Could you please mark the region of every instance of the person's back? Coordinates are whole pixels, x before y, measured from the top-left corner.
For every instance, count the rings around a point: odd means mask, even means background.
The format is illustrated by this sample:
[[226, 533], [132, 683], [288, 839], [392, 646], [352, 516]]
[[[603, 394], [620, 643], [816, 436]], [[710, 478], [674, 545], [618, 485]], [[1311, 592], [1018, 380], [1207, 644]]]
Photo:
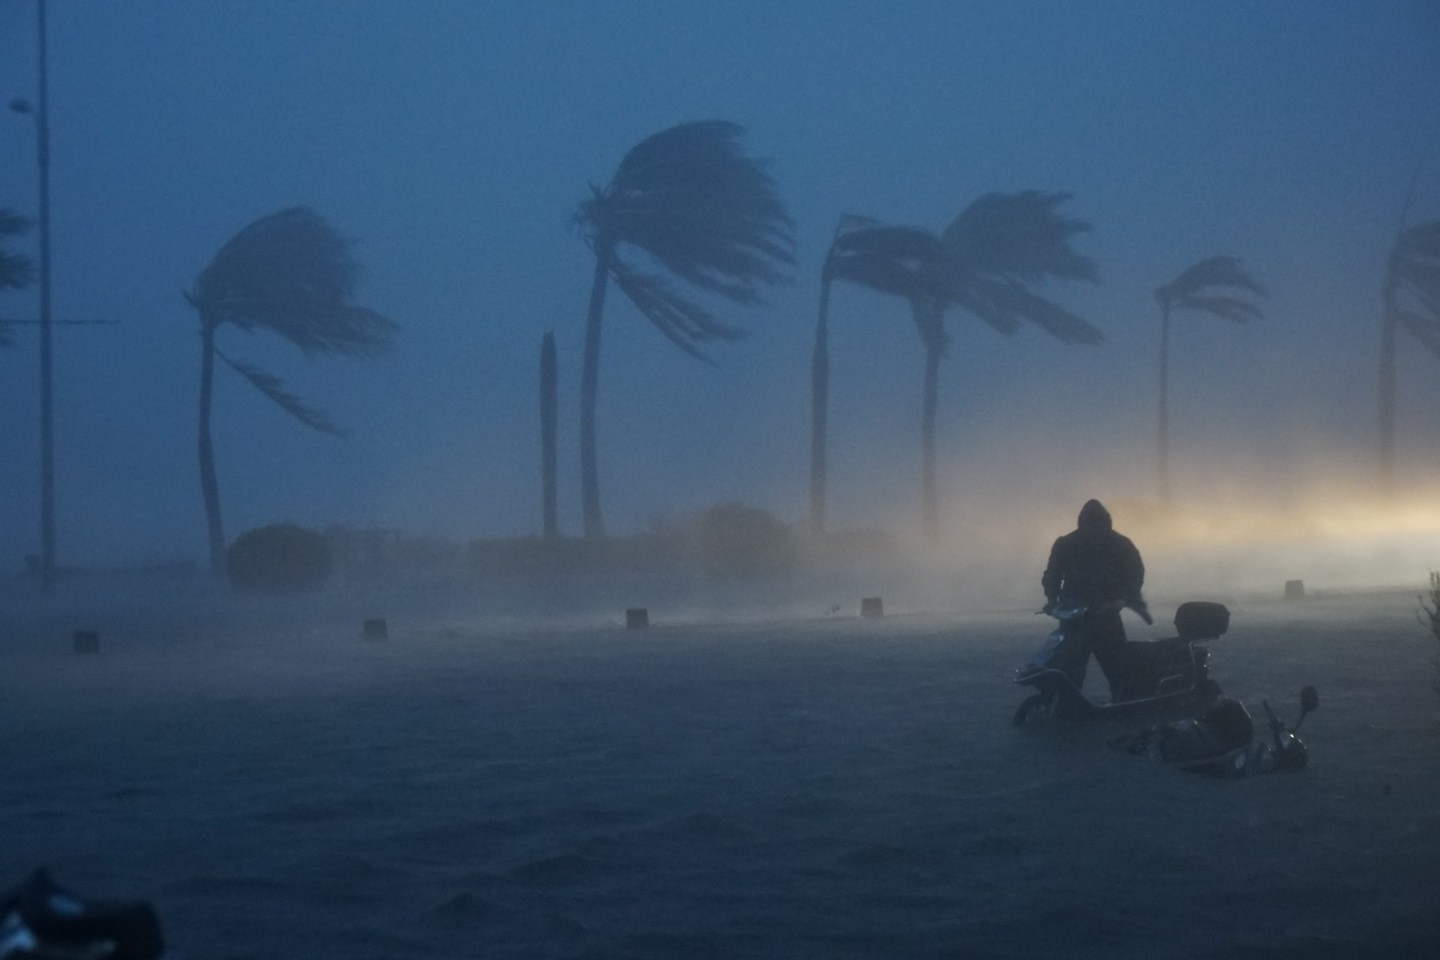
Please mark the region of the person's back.
[[1081, 509], [1075, 530], [1056, 539], [1042, 578], [1047, 613], [1062, 602], [1092, 609], [1083, 623], [1076, 623], [1076, 641], [1086, 644], [1073, 670], [1067, 670], [1077, 689], [1081, 688], [1090, 651], [1094, 652], [1110, 685], [1112, 701], [1120, 699], [1126, 635], [1119, 611], [1129, 605], [1147, 622], [1151, 622], [1141, 594], [1145, 569], [1138, 550], [1128, 538], [1114, 531], [1110, 514], [1099, 501], [1091, 499]]
[[1113, 603], [1126, 604], [1139, 601], [1144, 578], [1144, 567], [1139, 553], [1130, 539], [1114, 531], [1111, 516], [1100, 502], [1092, 499], [1081, 508], [1075, 531], [1061, 536], [1055, 541], [1042, 581], [1047, 601], [1052, 604], [1062, 601], [1071, 604], [1097, 607]]

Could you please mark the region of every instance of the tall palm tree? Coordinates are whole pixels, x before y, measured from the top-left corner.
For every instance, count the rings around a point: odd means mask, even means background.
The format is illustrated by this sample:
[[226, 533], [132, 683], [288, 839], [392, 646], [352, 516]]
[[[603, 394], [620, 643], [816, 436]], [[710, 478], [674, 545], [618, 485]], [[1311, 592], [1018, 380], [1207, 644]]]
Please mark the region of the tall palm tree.
[[[21, 235], [28, 230], [30, 221], [9, 209], [0, 208], [0, 290], [24, 288], [33, 280], [33, 265], [28, 258], [5, 249], [4, 243], [10, 238]], [[0, 347], [10, 343], [8, 325], [0, 321]]]
[[1193, 264], [1173, 280], [1157, 289], [1154, 294], [1161, 312], [1157, 478], [1160, 503], [1170, 503], [1169, 409], [1169, 353], [1171, 312], [1177, 308], [1201, 313], [1242, 324], [1262, 316], [1259, 307], [1246, 298], [1247, 294], [1263, 297], [1268, 295], [1234, 256], [1214, 256]]
[[557, 467], [558, 405], [558, 363], [554, 333], [547, 331], [542, 338], [539, 379], [540, 383], [542, 501], [542, 534], [545, 541], [554, 541], [559, 538], [557, 512], [558, 490]]
[[[701, 346], [713, 340], [733, 340], [742, 331], [717, 319], [708, 309], [675, 289], [672, 279], [747, 307], [760, 304], [760, 288], [780, 282], [795, 258], [791, 222], [762, 163], [743, 155], [740, 146], [743, 128], [731, 122], [714, 120], [681, 124], [645, 138], [625, 155], [611, 181], [604, 187], [591, 183], [591, 196], [580, 204], [574, 217], [596, 259], [586, 325], [581, 388], [581, 475], [584, 534], [588, 537], [604, 536], [599, 490], [595, 427], [602, 317], [607, 286], [612, 279], [633, 304], [671, 343], [702, 360]], [[627, 247], [645, 254], [662, 273], [642, 272], [628, 258]]]
[[824, 532], [827, 474], [829, 354], [828, 315], [831, 285], [837, 278], [912, 300], [925, 296], [926, 271], [924, 261], [937, 255], [939, 240], [933, 233], [916, 228], [883, 226], [872, 218], [848, 214], [842, 215], [822, 267], [819, 302], [812, 354], [811, 458], [809, 527], [817, 535]]
[[1392, 249], [1382, 293], [1383, 307], [1379, 380], [1380, 415], [1380, 461], [1382, 493], [1392, 497], [1395, 487], [1396, 352], [1398, 331], [1404, 330], [1436, 357], [1440, 357], [1440, 219], [1418, 224], [1400, 231]]
[[[1050, 281], [1099, 282], [1096, 262], [1071, 246], [1075, 237], [1092, 229], [1087, 221], [1064, 214], [1060, 208], [1071, 198], [1069, 194], [1030, 190], [1011, 193], [992, 193], [981, 196], [962, 210], [941, 235], [946, 300], [1003, 335], [1012, 335], [1023, 324], [1033, 325], [1049, 336], [1068, 345], [1097, 345], [1105, 339], [1098, 328], [1031, 287]], [[933, 478], [929, 483], [931, 501], [926, 506], [926, 529], [932, 537], [937, 533]], [[945, 341], [932, 335], [926, 343], [928, 364], [934, 366], [932, 341], [938, 339], [941, 351]], [[933, 465], [933, 430], [927, 440]], [[931, 396], [927, 402], [933, 411], [935, 400]]]
[[944, 321], [946, 310], [957, 306], [1002, 334], [1011, 335], [1025, 322], [1066, 343], [1095, 344], [1104, 339], [1098, 329], [1051, 300], [1032, 291], [1031, 285], [1048, 279], [1097, 280], [1095, 263], [1072, 248], [1071, 237], [1090, 228], [1086, 222], [1061, 215], [1058, 208], [1069, 195], [1026, 192], [983, 195], [963, 210], [939, 236], [921, 228], [852, 223], [838, 235], [826, 267], [831, 276], [907, 299], [925, 352], [922, 388], [922, 471], [921, 494], [922, 529], [930, 539], [938, 536], [938, 501], [936, 479], [936, 431], [940, 362], [948, 350], [949, 338]]
[[218, 574], [224, 571], [225, 546], [210, 426], [215, 360], [216, 356], [307, 427], [341, 437], [344, 433], [323, 413], [302, 403], [278, 378], [251, 365], [231, 358], [217, 348], [216, 335], [225, 323], [246, 331], [267, 330], [292, 343], [307, 356], [330, 354], [374, 356], [389, 348], [395, 324], [379, 313], [350, 303], [361, 273], [345, 242], [318, 213], [308, 208], [293, 207], [270, 214], [244, 228], [223, 245], [184, 296], [199, 314], [202, 349], [198, 446], [202, 493], [206, 507], [211, 571]]

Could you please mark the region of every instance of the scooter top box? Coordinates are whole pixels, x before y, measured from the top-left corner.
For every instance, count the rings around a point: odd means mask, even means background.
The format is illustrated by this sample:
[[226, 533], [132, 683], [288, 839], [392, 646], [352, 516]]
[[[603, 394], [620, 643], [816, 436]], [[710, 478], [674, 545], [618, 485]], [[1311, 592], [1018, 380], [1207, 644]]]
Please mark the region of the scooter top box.
[[1221, 603], [1206, 601], [1190, 601], [1181, 604], [1176, 610], [1174, 624], [1181, 639], [1192, 641], [1213, 639], [1225, 634], [1228, 630], [1230, 615], [1228, 608]]

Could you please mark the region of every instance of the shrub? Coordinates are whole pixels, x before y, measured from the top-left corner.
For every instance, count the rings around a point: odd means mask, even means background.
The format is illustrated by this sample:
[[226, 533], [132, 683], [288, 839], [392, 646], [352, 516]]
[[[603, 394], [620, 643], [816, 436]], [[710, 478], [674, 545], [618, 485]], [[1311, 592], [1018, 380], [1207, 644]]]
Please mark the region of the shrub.
[[[1440, 572], [1431, 571], [1430, 576], [1430, 586], [1428, 595], [1420, 598], [1422, 616], [1421, 621], [1422, 625], [1427, 626], [1435, 638], [1440, 642]], [[1435, 673], [1432, 679], [1432, 689], [1440, 694], [1440, 656], [1433, 661], [1435, 668]]]
[[790, 529], [769, 512], [739, 503], [725, 502], [710, 507], [698, 516], [694, 530], [693, 553], [696, 565], [705, 575], [725, 579], [757, 579], [783, 572], [793, 567], [796, 554], [795, 542]]
[[232, 543], [227, 553], [227, 570], [231, 586], [238, 590], [261, 593], [300, 593], [318, 590], [324, 585], [331, 572], [333, 560], [328, 542], [323, 534], [286, 523], [263, 526], [244, 533]]

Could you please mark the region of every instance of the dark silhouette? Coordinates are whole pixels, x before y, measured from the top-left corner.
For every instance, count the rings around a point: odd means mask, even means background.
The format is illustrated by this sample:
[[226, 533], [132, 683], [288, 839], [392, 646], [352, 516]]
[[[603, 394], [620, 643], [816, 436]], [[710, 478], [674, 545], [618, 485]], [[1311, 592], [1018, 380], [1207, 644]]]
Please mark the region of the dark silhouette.
[[[672, 279], [747, 307], [760, 304], [759, 288], [782, 281], [784, 268], [794, 264], [794, 242], [789, 218], [763, 165], [740, 152], [741, 126], [721, 120], [680, 124], [649, 137], [628, 151], [611, 181], [604, 188], [591, 183], [591, 196], [580, 204], [575, 216], [596, 259], [586, 325], [581, 385], [581, 471], [584, 535], [591, 538], [605, 535], [600, 503], [595, 426], [602, 316], [608, 282], [612, 279], [647, 319], [677, 347], [703, 360], [700, 345], [713, 340], [735, 340], [742, 331], [718, 320], [707, 309], [675, 289]], [[642, 272], [621, 257], [621, 248], [627, 245], [644, 252], [666, 275]]]
[[316, 212], [300, 206], [275, 212], [245, 227], [224, 245], [198, 277], [186, 298], [199, 314], [202, 351], [198, 446], [201, 484], [207, 516], [211, 573], [224, 573], [226, 551], [210, 427], [214, 364], [217, 356], [300, 422], [322, 432], [343, 437], [343, 432], [323, 413], [305, 405], [276, 377], [246, 363], [233, 360], [216, 347], [216, 333], [226, 323], [244, 330], [266, 329], [287, 340], [308, 356], [331, 354], [374, 356], [389, 348], [395, 324], [377, 312], [350, 303], [359, 279], [359, 267], [350, 255], [348, 245]]
[[554, 332], [547, 332], [542, 339], [540, 359], [540, 405], [542, 461], [542, 510], [543, 536], [546, 541], [554, 541], [558, 536], [557, 511], [557, 429], [558, 407], [558, 374]]
[[29, 220], [10, 209], [0, 208], [0, 289], [21, 289], [34, 280], [34, 265], [29, 258], [5, 249], [4, 244], [12, 238], [23, 235], [27, 232], [30, 226]]
[[926, 355], [922, 391], [922, 529], [929, 539], [938, 537], [938, 501], [935, 475], [939, 366], [949, 344], [943, 316], [949, 307], [960, 307], [1003, 334], [1013, 334], [1024, 320], [1066, 343], [1096, 344], [1104, 338], [1097, 328], [1030, 289], [1030, 285], [1050, 278], [1096, 281], [1096, 265], [1071, 247], [1072, 235], [1090, 229], [1086, 222], [1063, 216], [1056, 209], [1069, 195], [1028, 192], [983, 195], [959, 214], [940, 236], [921, 228], [885, 226], [858, 216], [843, 219], [826, 262], [812, 382], [812, 527], [823, 521], [825, 400], [828, 378], [828, 348], [820, 342], [827, 337], [828, 280], [843, 279], [907, 299]]
[[1074, 661], [1067, 670], [1077, 691], [1081, 689], [1090, 652], [1094, 653], [1110, 686], [1112, 701], [1118, 701], [1124, 680], [1122, 675], [1126, 638], [1120, 611], [1128, 605], [1149, 622], [1149, 615], [1141, 593], [1145, 573], [1142, 558], [1131, 540], [1113, 529], [1111, 515], [1099, 501], [1091, 499], [1084, 504], [1078, 516], [1077, 529], [1055, 540], [1042, 579], [1047, 614], [1060, 604], [1088, 608], [1088, 612], [1076, 629], [1082, 633]]
[[56, 538], [55, 505], [53, 351], [50, 172], [51, 164], [49, 106], [47, 0], [36, 0], [37, 101], [33, 104], [24, 99], [11, 100], [11, 111], [34, 116], [38, 183], [38, 251], [40, 394], [40, 461], [41, 485], [40, 498], [41, 542], [40, 567], [42, 591], [47, 594], [53, 592], [56, 574]]
[[1418, 224], [1400, 231], [1392, 248], [1382, 292], [1383, 309], [1379, 376], [1380, 438], [1380, 466], [1382, 494], [1393, 497], [1395, 489], [1396, 352], [1398, 331], [1403, 330], [1434, 356], [1440, 357], [1440, 219]]
[[[29, 258], [6, 249], [5, 244], [9, 239], [23, 234], [29, 229], [29, 221], [10, 209], [0, 208], [0, 290], [24, 288], [34, 280], [34, 266]], [[0, 320], [0, 346], [10, 345], [9, 325]]]
[[824, 532], [827, 471], [829, 353], [828, 318], [830, 287], [834, 280], [843, 279], [877, 291], [903, 297], [913, 304], [934, 300], [941, 288], [939, 269], [940, 254], [939, 239], [933, 234], [918, 228], [884, 226], [869, 217], [843, 215], [822, 266], [821, 289], [812, 357], [810, 528], [815, 535]]
[[244, 592], [265, 593], [300, 593], [317, 591], [323, 587], [335, 566], [332, 548], [324, 534], [288, 523], [263, 526], [243, 533], [229, 547], [227, 553], [227, 573], [233, 588]]
[[1239, 259], [1228, 256], [1216, 256], [1197, 262], [1154, 292], [1161, 311], [1157, 478], [1160, 503], [1169, 505], [1170, 498], [1169, 422], [1168, 418], [1170, 321], [1172, 310], [1183, 309], [1207, 314], [1241, 324], [1261, 316], [1261, 310], [1242, 295], [1246, 293], [1264, 297], [1266, 292], [1245, 269]]

